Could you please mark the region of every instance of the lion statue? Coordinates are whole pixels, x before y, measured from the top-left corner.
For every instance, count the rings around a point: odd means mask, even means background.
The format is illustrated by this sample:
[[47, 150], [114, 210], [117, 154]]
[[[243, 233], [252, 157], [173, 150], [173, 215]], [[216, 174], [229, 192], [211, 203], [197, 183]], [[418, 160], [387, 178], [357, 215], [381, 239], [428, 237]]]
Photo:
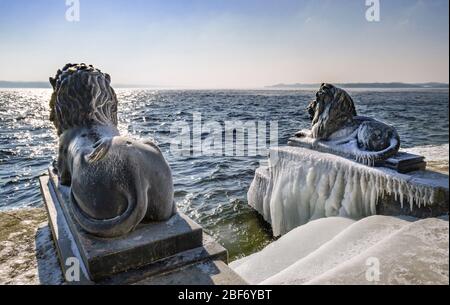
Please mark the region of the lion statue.
[[357, 161], [367, 165], [374, 166], [380, 163], [396, 154], [400, 147], [400, 138], [395, 128], [386, 124], [368, 117], [358, 116], [355, 107], [353, 100], [347, 92], [330, 84], [323, 83], [316, 94], [316, 98], [308, 105], [307, 110], [311, 120], [311, 130], [301, 130], [294, 135], [297, 137], [308, 137], [314, 139], [313, 143], [313, 147], [323, 151], [330, 152], [348, 157], [352, 157]]
[[109, 75], [102, 72], [91, 65], [81, 64], [66, 64], [50, 81], [53, 91], [50, 103], [50, 119], [55, 125], [59, 139], [59, 148], [56, 169], [62, 185], [70, 186], [71, 208], [76, 222], [87, 232], [100, 237], [117, 237], [132, 231], [142, 220], [161, 221], [169, 219], [176, 211], [173, 196], [173, 184], [171, 170], [163, 155], [157, 145], [150, 141], [139, 141], [120, 135], [117, 126], [117, 111], [118, 101], [115, 93], [110, 84], [111, 79]]

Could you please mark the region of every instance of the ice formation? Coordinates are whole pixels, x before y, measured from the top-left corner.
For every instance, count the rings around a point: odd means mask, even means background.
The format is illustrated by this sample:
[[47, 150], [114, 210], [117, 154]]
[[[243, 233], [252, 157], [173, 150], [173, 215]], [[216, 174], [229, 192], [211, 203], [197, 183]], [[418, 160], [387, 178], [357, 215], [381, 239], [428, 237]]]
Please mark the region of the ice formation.
[[274, 275], [261, 282], [263, 284], [294, 282], [297, 284], [303, 284], [340, 265], [345, 259], [349, 259], [362, 253], [369, 248], [381, 241], [392, 233], [411, 223], [406, 220], [387, 216], [371, 216], [363, 219], [349, 226], [333, 238], [328, 240], [326, 244], [315, 251], [313, 255], [308, 255], [283, 270], [280, 270]]
[[[231, 263], [230, 267], [251, 284], [376, 284], [448, 284], [449, 280], [448, 246], [449, 242], [448, 236], [449, 230], [448, 217], [419, 220], [412, 218], [403, 218], [375, 215], [358, 221], [348, 220], [345, 224], [340, 217], [324, 218], [310, 222], [291, 231], [259, 252]], [[379, 273], [377, 278], [367, 277], [368, 268], [373, 265], [374, 258], [378, 264]]]
[[341, 216], [348, 217], [356, 220], [376, 214], [377, 201], [387, 195], [391, 195], [402, 204], [409, 204], [411, 208], [432, 205], [436, 202], [436, 187], [448, 188], [448, 178], [444, 181], [434, 181], [403, 174], [384, 168], [374, 168], [355, 163], [342, 157], [298, 147], [279, 147], [270, 150], [269, 168], [261, 167], [257, 171], [248, 193], [248, 203], [263, 215], [266, 220], [271, 223], [274, 235], [279, 236], [298, 226], [302, 225], [312, 220], [324, 217]]
[[[449, 284], [449, 229], [448, 220], [442, 220], [435, 218], [430, 218], [414, 222], [393, 233], [378, 243], [334, 268], [309, 281], [305, 284], [358, 284], [362, 283], [371, 284], [382, 284], [397, 285], [412, 284], [416, 285]], [[374, 258], [378, 259], [380, 270], [379, 280], [368, 281], [366, 277], [368, 264]]]
[[[390, 139], [388, 148], [378, 151], [373, 151], [363, 150], [359, 147], [358, 140], [358, 129], [349, 135], [341, 138], [326, 140], [319, 140], [308, 136], [301, 138], [291, 138], [290, 140], [297, 144], [292, 146], [300, 145], [302, 147], [308, 147], [323, 152], [331, 153], [342, 156], [362, 164], [373, 167], [377, 162], [384, 161], [387, 157], [397, 152], [401, 141], [396, 137]], [[307, 130], [300, 130], [305, 135], [309, 135], [311, 131]]]
[[[255, 253], [242, 259], [232, 262], [229, 266], [233, 269], [250, 284], [257, 284], [285, 269], [317, 249], [351, 225], [356, 221], [347, 218], [339, 217], [332, 217], [330, 218], [323, 218], [309, 223], [293, 230], [276, 241], [268, 245], [263, 251]], [[308, 241], [303, 243], [302, 241]]]

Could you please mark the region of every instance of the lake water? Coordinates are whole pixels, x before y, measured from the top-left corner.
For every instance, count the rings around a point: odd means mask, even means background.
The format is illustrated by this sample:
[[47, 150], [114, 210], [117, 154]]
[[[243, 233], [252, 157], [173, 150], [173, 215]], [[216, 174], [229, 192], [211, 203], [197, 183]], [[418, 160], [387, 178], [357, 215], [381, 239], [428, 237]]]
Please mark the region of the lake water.
[[[292, 134], [299, 129], [309, 127], [309, 122], [304, 109], [314, 95], [314, 91], [278, 91], [274, 90], [230, 91], [217, 91], [118, 89], [120, 131], [135, 137], [152, 138], [158, 142], [173, 170], [177, 206], [201, 225], [229, 250], [231, 258], [243, 256], [260, 249], [271, 241], [270, 227], [246, 204], [246, 193], [255, 171], [263, 157], [203, 156], [175, 156], [169, 148], [174, 135], [169, 132], [174, 121], [193, 122], [192, 112], [200, 112], [203, 121], [215, 121], [222, 124], [226, 121], [241, 121], [245, 122], [262, 121], [277, 121], [279, 145], [284, 145]], [[0, 210], [42, 205], [37, 178], [43, 174], [56, 155], [56, 138], [52, 123], [48, 121], [48, 102], [52, 91], [45, 89], [2, 89], [0, 93]], [[449, 143], [448, 90], [348, 90], [354, 99], [359, 114], [375, 117], [393, 125], [398, 129], [404, 148], [426, 145], [439, 145]]]

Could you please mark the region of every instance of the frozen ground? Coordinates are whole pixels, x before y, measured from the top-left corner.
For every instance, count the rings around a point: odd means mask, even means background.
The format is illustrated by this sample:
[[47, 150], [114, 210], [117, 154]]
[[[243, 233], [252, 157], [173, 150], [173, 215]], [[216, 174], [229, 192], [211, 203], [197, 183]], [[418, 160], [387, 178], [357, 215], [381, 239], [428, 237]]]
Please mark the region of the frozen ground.
[[427, 163], [427, 168], [431, 170], [449, 175], [449, 144], [445, 144], [436, 146], [434, 145], [423, 146], [419, 146], [411, 148], [404, 150], [413, 154], [421, 155], [425, 156]]
[[45, 209], [41, 208], [28, 208], [3, 212], [0, 213], [0, 284], [62, 284], [62, 277], [56, 252], [53, 243], [50, 230], [47, 223], [47, 218]]

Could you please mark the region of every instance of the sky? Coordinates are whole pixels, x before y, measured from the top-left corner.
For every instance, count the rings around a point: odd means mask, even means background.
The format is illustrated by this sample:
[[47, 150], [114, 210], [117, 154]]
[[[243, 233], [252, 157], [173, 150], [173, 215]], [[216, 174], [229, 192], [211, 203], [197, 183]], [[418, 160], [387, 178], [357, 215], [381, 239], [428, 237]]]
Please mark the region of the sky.
[[279, 83], [408, 82], [449, 82], [449, 0], [380, 0], [380, 22], [368, 22], [366, 18], [366, 0], [150, 0], [80, 0], [80, 17], [78, 22], [66, 21], [66, 11], [72, 7], [63, 0], [0, 0], [0, 80], [17, 81], [45, 81], [67, 62], [83, 62], [94, 65], [111, 75], [113, 84], [129, 84], [184, 88], [255, 88]]

